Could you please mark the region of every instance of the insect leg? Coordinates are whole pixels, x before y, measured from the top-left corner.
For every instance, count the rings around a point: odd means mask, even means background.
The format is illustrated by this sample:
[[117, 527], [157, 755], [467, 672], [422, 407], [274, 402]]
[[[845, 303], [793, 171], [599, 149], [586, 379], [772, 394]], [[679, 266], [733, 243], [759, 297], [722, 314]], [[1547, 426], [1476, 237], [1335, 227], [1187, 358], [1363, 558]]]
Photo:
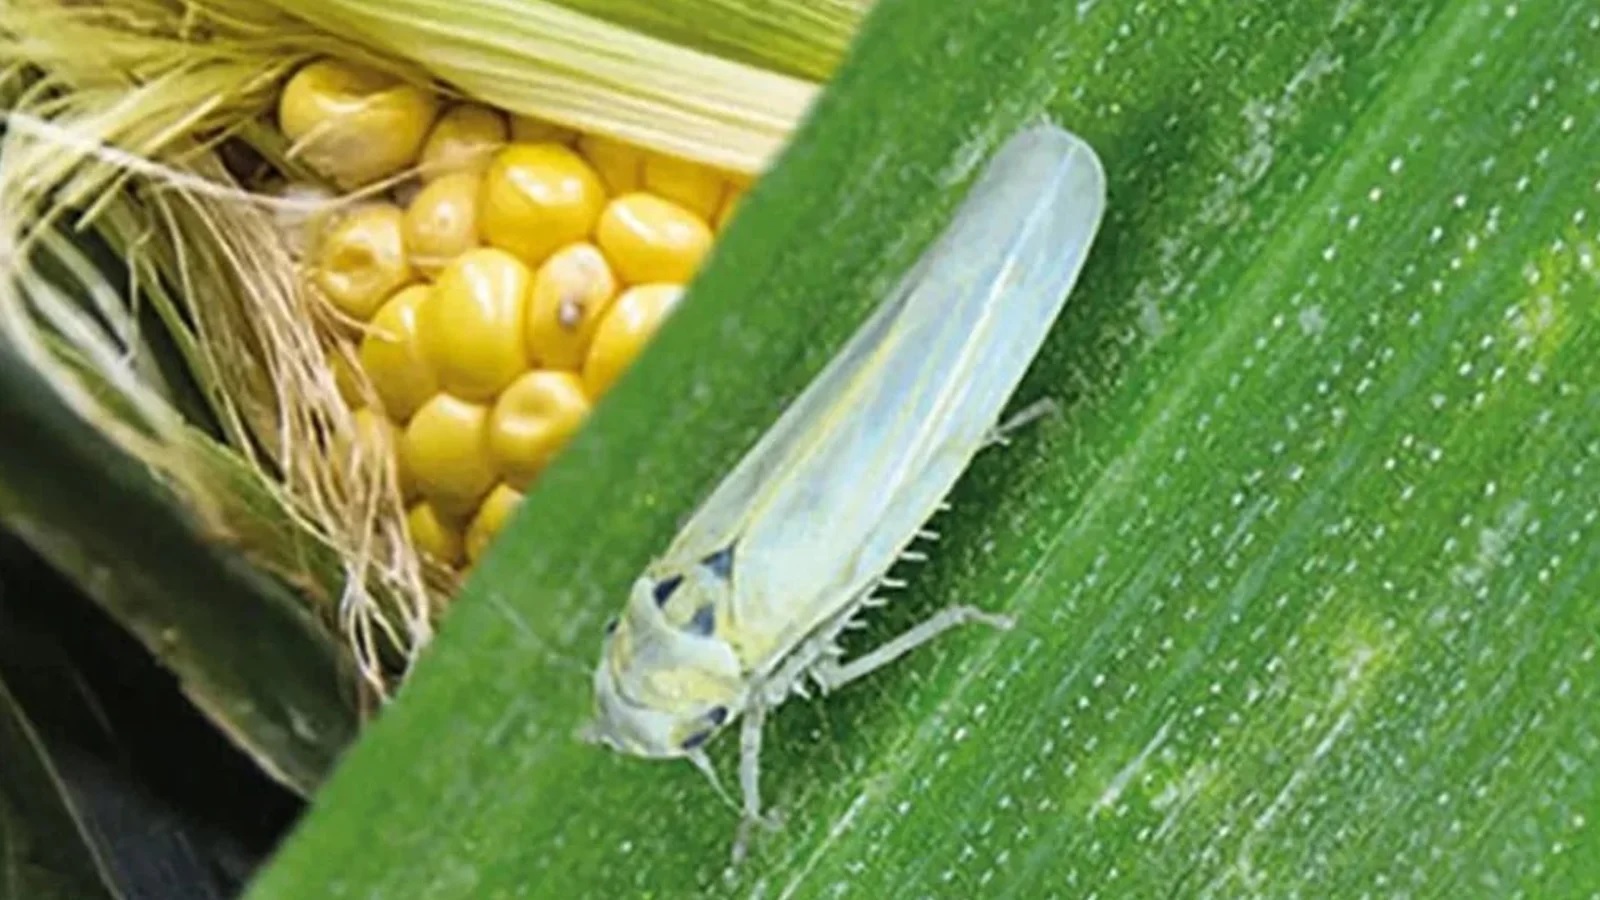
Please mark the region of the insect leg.
[[733, 864], [739, 864], [747, 854], [752, 828], [759, 825], [775, 829], [779, 824], [778, 817], [761, 815], [759, 761], [764, 721], [769, 710], [783, 703], [791, 693], [802, 693], [805, 674], [815, 670], [819, 660], [836, 651], [834, 641], [867, 600], [862, 597], [825, 622], [810, 638], [800, 644], [780, 668], [762, 681], [752, 693], [741, 722], [739, 778], [743, 801], [740, 824], [732, 850]]
[[1014, 432], [1042, 418], [1059, 412], [1059, 405], [1051, 397], [1045, 397], [1030, 404], [1012, 416], [996, 425], [985, 438], [983, 447], [1006, 444]]
[[768, 707], [764, 698], [757, 696], [745, 711], [743, 716], [740, 737], [739, 779], [743, 801], [741, 819], [732, 850], [733, 864], [738, 865], [746, 854], [753, 825], [772, 825], [761, 814], [759, 761], [764, 723]]
[[951, 606], [937, 613], [869, 652], [847, 663], [825, 658], [818, 660], [811, 673], [825, 692], [835, 690], [885, 666], [914, 649], [929, 642], [945, 632], [961, 625], [976, 622], [1007, 630], [1015, 624], [1010, 617], [995, 614], [970, 606]]

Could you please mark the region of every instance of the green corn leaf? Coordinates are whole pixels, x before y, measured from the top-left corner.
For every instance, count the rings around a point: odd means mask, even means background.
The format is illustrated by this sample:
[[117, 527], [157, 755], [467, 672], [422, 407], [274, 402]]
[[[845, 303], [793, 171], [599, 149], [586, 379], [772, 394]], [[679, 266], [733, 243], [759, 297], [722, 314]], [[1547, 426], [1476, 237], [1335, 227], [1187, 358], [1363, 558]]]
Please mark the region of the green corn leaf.
[[[357, 726], [351, 667], [305, 604], [277, 580], [251, 568], [236, 549], [218, 544], [143, 470], [60, 404], [49, 387], [0, 341], [0, 521], [71, 578], [176, 675], [187, 696], [270, 776], [304, 794], [314, 788], [353, 736]], [[242, 479], [233, 503], [252, 503], [251, 486]]]
[[26, 900], [176, 897], [217, 900], [237, 893], [237, 870], [252, 860], [292, 800], [270, 786], [171, 689], [171, 678], [71, 585], [6, 531], [0, 531], [0, 761], [0, 897]]
[[[335, 773], [252, 897], [895, 896], [1584, 896], [1600, 885], [1600, 512], [1600, 8], [1559, 2], [987, 2], [932, 4], [884, 0], [784, 159], [756, 189], [681, 312], [534, 493], [471, 583], [407, 688]], [[982, 458], [954, 495], [939, 552], [862, 639], [867, 644], [952, 601], [1012, 612], [1016, 631], [958, 633], [831, 698], [785, 706], [768, 725], [764, 789], [786, 825], [761, 837], [743, 867], [726, 872], [735, 817], [688, 765], [626, 759], [572, 739], [589, 706], [587, 670], [633, 576], [938, 231], [986, 151], [1042, 111], [1087, 137], [1110, 173], [1110, 212], [1083, 279], [1018, 397], [1054, 396], [1064, 411]], [[723, 737], [712, 756], [730, 774], [735, 748]]]

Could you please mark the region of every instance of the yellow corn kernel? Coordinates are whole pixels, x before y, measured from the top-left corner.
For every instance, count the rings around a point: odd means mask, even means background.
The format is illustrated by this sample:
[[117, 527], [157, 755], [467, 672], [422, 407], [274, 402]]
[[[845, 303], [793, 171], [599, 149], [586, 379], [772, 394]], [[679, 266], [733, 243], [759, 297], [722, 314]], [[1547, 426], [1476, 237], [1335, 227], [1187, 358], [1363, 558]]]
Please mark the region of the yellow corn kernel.
[[[397, 462], [401, 437], [393, 423], [378, 411], [368, 408], [354, 410], [350, 432], [335, 433], [332, 444], [332, 456], [350, 477], [366, 478]], [[396, 476], [403, 495], [406, 487], [404, 467], [397, 467]], [[357, 477], [358, 462], [361, 474]]]
[[619, 197], [606, 206], [596, 229], [596, 240], [623, 281], [630, 284], [689, 281], [711, 246], [712, 234], [705, 221], [677, 204], [648, 193], [634, 193]]
[[273, 177], [273, 187], [261, 192], [287, 202], [271, 211], [271, 218], [292, 257], [298, 262], [313, 258], [323, 233], [336, 216], [332, 202], [338, 197], [332, 189], [321, 185], [290, 181]]
[[745, 188], [735, 186], [730, 188], [715, 217], [713, 224], [715, 229], [719, 234], [724, 231], [744, 197]]
[[430, 503], [422, 502], [411, 507], [407, 515], [407, 525], [412, 544], [439, 563], [448, 566], [456, 566], [461, 562], [463, 554], [463, 539], [458, 527], [444, 517]]
[[524, 488], [533, 481], [577, 431], [590, 411], [590, 403], [584, 392], [583, 382], [572, 373], [550, 370], [535, 370], [522, 375], [500, 395], [491, 412], [488, 429], [488, 444], [491, 458], [513, 486]]
[[474, 172], [457, 172], [436, 178], [418, 193], [404, 213], [403, 236], [408, 256], [412, 264], [426, 277], [433, 278], [448, 263], [479, 244], [477, 208], [482, 178]]
[[504, 484], [495, 487], [484, 500], [468, 528], [465, 541], [466, 556], [470, 562], [475, 563], [480, 559], [494, 538], [509, 520], [522, 499], [522, 493]]
[[445, 393], [435, 395], [417, 411], [406, 428], [401, 446], [408, 468], [420, 494], [446, 516], [464, 516], [470, 513], [498, 478], [487, 451], [486, 433], [489, 411], [486, 407], [465, 401]]
[[520, 143], [553, 143], [570, 145], [577, 139], [577, 133], [569, 129], [544, 120], [515, 113], [510, 119], [510, 130], [511, 140]]
[[335, 352], [329, 355], [330, 367], [337, 390], [348, 407], [357, 408], [365, 403], [365, 395], [361, 384], [359, 375], [343, 354]]
[[404, 432], [396, 429], [392, 446], [396, 472], [397, 485], [403, 502], [410, 505], [420, 499], [420, 491], [406, 454], [404, 450]]
[[605, 257], [597, 247], [586, 242], [568, 245], [550, 256], [536, 273], [526, 321], [527, 352], [536, 365], [548, 368], [577, 370], [582, 364], [595, 330], [617, 292], [618, 284]]
[[393, 426], [383, 415], [369, 408], [359, 408], [352, 413], [352, 431], [335, 433], [332, 444], [333, 457], [343, 465], [353, 466], [359, 458], [370, 466], [374, 462], [386, 465], [396, 445], [396, 437]]
[[331, 302], [344, 314], [366, 321], [393, 292], [413, 279], [415, 274], [405, 252], [402, 234], [403, 212], [392, 204], [380, 203], [361, 207], [339, 221], [322, 240], [314, 272], [314, 281]]
[[524, 345], [525, 315], [532, 279], [529, 269], [509, 253], [493, 248], [478, 248], [463, 254], [442, 270], [429, 301], [422, 307], [417, 331], [444, 389], [467, 400], [487, 401], [529, 367]]
[[725, 181], [717, 172], [705, 166], [670, 156], [650, 154], [644, 162], [644, 185], [647, 190], [676, 203], [707, 221], [712, 220], [720, 205], [725, 189]]
[[439, 107], [433, 93], [380, 71], [335, 60], [319, 60], [302, 67], [288, 81], [279, 97], [279, 126], [309, 165], [345, 189], [361, 187], [397, 173], [414, 164]]
[[394, 466], [393, 474], [402, 499], [408, 502], [416, 496], [416, 489], [411, 480], [409, 470], [401, 461], [403, 455], [400, 451], [403, 435], [393, 422], [378, 411], [368, 408], [358, 409], [354, 414], [356, 437], [363, 447], [367, 458], [371, 463], [381, 467]]
[[482, 172], [495, 152], [508, 141], [508, 127], [505, 117], [495, 110], [476, 104], [459, 104], [448, 109], [433, 126], [421, 151], [419, 165], [422, 177], [428, 179], [459, 172]]
[[678, 302], [682, 294], [682, 286], [675, 284], [649, 284], [631, 288], [620, 296], [599, 326], [584, 366], [583, 377], [586, 390], [591, 398], [599, 398], [632, 363]]
[[513, 144], [496, 154], [487, 170], [480, 199], [480, 232], [486, 243], [513, 253], [531, 266], [537, 266], [552, 252], [563, 245], [588, 237], [606, 201], [605, 189], [598, 176], [582, 158], [565, 146], [546, 144]]
[[432, 292], [427, 285], [413, 285], [398, 292], [385, 303], [372, 318], [359, 350], [362, 367], [369, 377], [386, 413], [397, 422], [406, 422], [424, 402], [439, 391], [439, 380], [428, 358], [419, 335], [420, 313]]
[[615, 195], [636, 191], [643, 187], [645, 152], [636, 147], [595, 134], [585, 134], [578, 139], [578, 149], [599, 174], [610, 194]]

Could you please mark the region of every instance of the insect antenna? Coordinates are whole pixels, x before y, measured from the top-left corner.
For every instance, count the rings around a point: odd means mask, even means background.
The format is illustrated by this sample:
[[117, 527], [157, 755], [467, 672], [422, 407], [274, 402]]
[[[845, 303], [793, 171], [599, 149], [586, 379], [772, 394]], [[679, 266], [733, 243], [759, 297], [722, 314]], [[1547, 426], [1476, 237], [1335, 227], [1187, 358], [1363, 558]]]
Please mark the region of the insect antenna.
[[586, 682], [592, 675], [592, 666], [586, 664], [533, 631], [523, 615], [514, 608], [497, 592], [490, 592], [488, 601], [502, 616], [523, 641], [565, 673], [577, 676]]
[[742, 809], [725, 790], [706, 752], [698, 748], [685, 754], [685, 758], [706, 777], [714, 791], [725, 804], [736, 813]]

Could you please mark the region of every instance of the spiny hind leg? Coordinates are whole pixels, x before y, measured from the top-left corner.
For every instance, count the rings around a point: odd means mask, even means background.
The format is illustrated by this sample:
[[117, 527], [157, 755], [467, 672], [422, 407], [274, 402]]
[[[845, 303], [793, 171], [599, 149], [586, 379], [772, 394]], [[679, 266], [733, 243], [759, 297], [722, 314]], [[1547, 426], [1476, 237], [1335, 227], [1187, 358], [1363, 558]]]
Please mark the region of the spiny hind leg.
[[839, 651], [835, 640], [862, 608], [881, 605], [872, 598], [865, 598], [849, 605], [820, 627], [817, 633], [799, 645], [784, 665], [757, 686], [743, 715], [740, 736], [739, 781], [742, 795], [741, 820], [732, 853], [736, 865], [746, 856], [755, 825], [774, 829], [781, 824], [780, 818], [774, 814], [763, 815], [761, 810], [759, 761], [765, 718], [770, 710], [780, 705], [792, 694], [806, 696], [805, 679], [821, 659], [829, 659]]
[[899, 658], [950, 630], [969, 623], [980, 623], [1004, 630], [1013, 627], [1015, 621], [1007, 616], [996, 614], [971, 606], [952, 606], [940, 611], [863, 655], [845, 663], [830, 657], [821, 658], [811, 667], [810, 674], [824, 692], [833, 691], [888, 665]]
[[741, 819], [731, 852], [734, 864], [740, 863], [747, 854], [752, 832], [757, 825], [770, 829], [779, 827], [776, 817], [763, 817], [761, 809], [760, 786], [760, 756], [764, 724], [768, 708], [765, 698], [758, 695], [744, 712], [740, 734], [739, 780], [742, 796]]

